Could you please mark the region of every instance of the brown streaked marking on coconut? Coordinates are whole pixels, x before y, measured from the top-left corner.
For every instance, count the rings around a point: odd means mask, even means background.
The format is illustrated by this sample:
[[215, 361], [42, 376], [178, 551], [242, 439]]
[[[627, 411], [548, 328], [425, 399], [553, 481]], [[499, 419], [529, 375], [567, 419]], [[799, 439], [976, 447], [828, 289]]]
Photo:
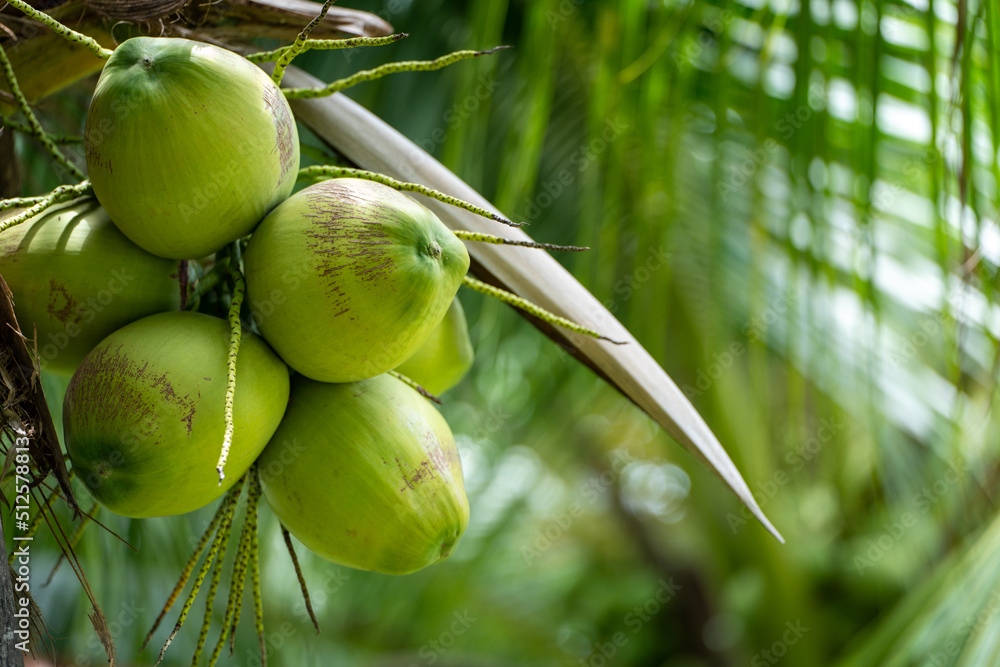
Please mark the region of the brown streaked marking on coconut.
[[126, 380], [141, 378], [148, 367], [148, 362], [140, 365], [123, 351], [123, 345], [116, 348], [98, 347], [87, 356], [72, 378], [68, 391], [76, 401], [89, 407], [84, 418], [88, 426], [92, 427], [122, 418], [126, 426], [133, 426], [136, 437], [151, 436], [156, 427], [150, 430], [150, 425], [155, 423], [155, 412], [138, 391]]
[[[415, 490], [415, 485], [435, 478], [435, 469], [440, 473], [446, 472], [450, 474], [447, 468], [443, 469], [435, 462], [432, 454], [431, 461], [423, 460], [412, 469], [408, 475], [401, 462], [396, 459], [406, 486], [398, 488], [400, 493], [404, 493], [408, 487], [411, 490]], [[432, 495], [437, 495], [437, 491], [433, 491]]]
[[[395, 460], [402, 476], [403, 481], [405, 482], [405, 486], [412, 490], [414, 489], [413, 485], [407, 474], [403, 464], [398, 457]], [[399, 491], [404, 492], [406, 488], [400, 488]]]
[[350, 310], [350, 299], [340, 286], [341, 275], [346, 273], [356, 279], [376, 283], [392, 274], [393, 261], [388, 252], [393, 243], [384, 226], [393, 210], [367, 198], [355, 196], [353, 192], [330, 180], [329, 186], [311, 191], [308, 196], [310, 213], [306, 215], [314, 221], [313, 228], [305, 234], [316, 242], [308, 245], [320, 259], [318, 274], [327, 279], [327, 291], [333, 307], [339, 309], [338, 315]]
[[278, 186], [282, 183], [293, 168], [297, 169], [298, 165], [292, 163], [295, 149], [294, 134], [295, 125], [291, 115], [290, 108], [283, 95], [276, 87], [269, 82], [264, 86], [263, 95], [263, 101], [273, 121], [275, 132], [276, 144], [273, 152], [277, 151], [279, 155], [281, 168], [278, 180]]
[[47, 312], [64, 324], [72, 320], [77, 323], [80, 318], [78, 314], [74, 319], [72, 316], [77, 310], [77, 305], [76, 301], [70, 294], [63, 283], [54, 279], [50, 279], [50, 295], [49, 302], [47, 306]]
[[165, 373], [158, 376], [150, 369], [148, 361], [137, 362], [123, 344], [113, 348], [109, 346], [96, 348], [87, 356], [70, 383], [71, 391], [80, 394], [76, 397], [89, 407], [86, 420], [91, 427], [120, 420], [126, 427], [131, 426], [130, 434], [140, 438], [151, 438], [157, 429], [159, 415], [158, 406], [148, 400], [148, 394], [142, 390], [146, 388], [156, 390], [166, 402], [175, 406], [183, 421], [187, 421], [189, 437], [197, 402], [187, 395], [178, 396]]
[[92, 172], [99, 168], [106, 171], [110, 174], [114, 174], [113, 166], [110, 157], [104, 157], [99, 150], [98, 146], [92, 141], [88, 141], [86, 148], [86, 159], [88, 170]]

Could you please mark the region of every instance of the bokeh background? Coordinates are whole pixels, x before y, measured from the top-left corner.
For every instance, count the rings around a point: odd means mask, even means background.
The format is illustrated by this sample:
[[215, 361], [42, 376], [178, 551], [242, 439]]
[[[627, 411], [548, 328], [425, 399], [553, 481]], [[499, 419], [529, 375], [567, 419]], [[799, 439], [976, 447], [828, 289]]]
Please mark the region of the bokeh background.
[[[1000, 328], [997, 138], [1000, 132], [1000, 9], [992, 0], [445, 0], [356, 2], [350, 5], [380, 14], [410, 38], [380, 49], [309, 53], [297, 62], [325, 80], [392, 60], [432, 58], [452, 50], [510, 44], [512, 49], [433, 73], [401, 74], [352, 89], [348, 93], [425, 148], [543, 241], [589, 245], [589, 253], [558, 258], [621, 319], [683, 389], [725, 446], [788, 544], [780, 545], [756, 523], [721, 483], [634, 407], [507, 308], [472, 292], [462, 294], [478, 359], [469, 377], [445, 397], [444, 412], [460, 443], [472, 521], [452, 559], [411, 576], [392, 577], [339, 568], [298, 549], [323, 632], [309, 624], [275, 520], [264, 510], [262, 548], [265, 618], [272, 665], [547, 665], [684, 667], [743, 665], [1000, 665], [1000, 526], [996, 521], [998, 336]], [[213, 509], [182, 517], [133, 521], [102, 515], [139, 553], [99, 530], [88, 529], [77, 550], [118, 642], [120, 664], [151, 664], [168, 630], [163, 627], [145, 652], [137, 649]], [[103, 664], [78, 583], [65, 565], [38, 595], [60, 664]], [[89, 82], [39, 107], [52, 128], [80, 133]], [[36, 144], [18, 140], [29, 195], [58, 184]], [[222, 665], [258, 665], [248, 595], [234, 655]], [[200, 600], [165, 664], [188, 664], [203, 608]], [[57, 554], [41, 540], [31, 566], [44, 577]]]

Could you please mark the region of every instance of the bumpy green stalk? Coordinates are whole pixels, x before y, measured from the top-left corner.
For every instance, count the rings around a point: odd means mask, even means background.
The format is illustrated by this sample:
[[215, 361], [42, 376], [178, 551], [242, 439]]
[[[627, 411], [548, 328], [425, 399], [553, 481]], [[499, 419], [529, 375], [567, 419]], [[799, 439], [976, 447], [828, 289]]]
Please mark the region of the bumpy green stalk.
[[0, 45], [0, 65], [3, 69], [9, 84], [10, 89], [27, 121], [32, 135], [37, 139], [56, 161], [66, 169], [75, 179], [80, 180], [85, 178], [84, 173], [67, 159], [44, 130], [32, 110], [19, 85], [11, 64], [4, 49]]
[[245, 291], [245, 281], [238, 268], [238, 260], [234, 257], [235, 265], [231, 267], [234, 282], [234, 288], [229, 313], [229, 321], [231, 332], [228, 361], [227, 390], [225, 400], [225, 430], [222, 448], [217, 467], [220, 486], [225, 477], [224, 468], [231, 447], [234, 429], [233, 407], [236, 385], [236, 364], [241, 340], [242, 328], [239, 315]]
[[[257, 476], [256, 463], [249, 473], [247, 504], [243, 532], [241, 536], [241, 543], [246, 540], [246, 551], [244, 557], [242, 570], [239, 574], [241, 581], [245, 581], [247, 570], [254, 558], [254, 550], [256, 546], [257, 522], [257, 508], [260, 496], [259, 480]], [[235, 632], [240, 620], [244, 588], [242, 582], [236, 590], [236, 599], [233, 619], [231, 624], [230, 637], [230, 656], [234, 649]], [[237, 563], [241, 562], [238, 557]]]
[[[4, 126], [16, 131], [26, 134], [33, 134], [32, 128], [28, 125], [8, 118], [3, 118], [0, 122]], [[48, 135], [53, 142], [57, 144], [82, 144], [85, 139], [81, 136], [74, 136], [52, 135]]]
[[209, 667], [214, 666], [220, 655], [230, 629], [235, 630], [234, 618], [238, 601], [242, 599], [242, 592], [246, 579], [248, 555], [250, 547], [249, 514], [245, 518], [243, 529], [240, 536], [230, 586], [230, 591], [226, 609], [218, 641], [208, 662]]
[[443, 404], [439, 398], [429, 392], [419, 384], [403, 374], [390, 370], [389, 374], [415, 390], [426, 398], [440, 405]]
[[304, 600], [307, 612], [318, 634], [319, 632], [319, 625], [313, 610], [306, 583], [299, 564], [291, 539], [289, 531], [282, 525], [281, 528], [284, 541], [287, 549], [291, 558]]
[[272, 73], [272, 79], [277, 87], [279, 87], [285, 71], [295, 57], [305, 50], [305, 44], [309, 35], [316, 26], [323, 21], [329, 9], [336, 0], [325, 0], [325, 1], [318, 15], [299, 33], [294, 41], [278, 59]]
[[50, 16], [36, 9], [23, 0], [7, 0], [7, 3], [19, 10], [30, 18], [42, 23], [67, 40], [84, 46], [96, 56], [102, 59], [109, 59], [113, 51], [103, 47], [95, 40], [88, 36], [70, 29]]
[[516, 246], [557, 251], [580, 252], [589, 250], [589, 247], [570, 246], [519, 240], [514, 240], [492, 235], [462, 230], [452, 230], [456, 237], [466, 241], [483, 242], [492, 244]]
[[195, 651], [191, 663], [192, 667], [197, 667], [205, 644], [207, 640], [207, 636], [210, 628], [214, 603], [223, 567], [225, 551], [216, 559], [212, 571], [209, 588], [205, 603], [205, 610], [204, 617]]
[[499, 46], [492, 49], [481, 51], [466, 50], [454, 52], [431, 61], [407, 61], [385, 64], [370, 70], [364, 70], [344, 78], [335, 81], [322, 88], [291, 88], [283, 90], [286, 99], [308, 99], [328, 96], [363, 82], [374, 80], [393, 73], [406, 72], [431, 71], [440, 69], [457, 62], [493, 53], [499, 50], [509, 48], [505, 46]]
[[[379, 46], [393, 43], [407, 37], [408, 33], [399, 33], [383, 37], [361, 37], [345, 39], [332, 39], [326, 40], [308, 39], [303, 42], [301, 50], [296, 54], [311, 50], [335, 50], [367, 46]], [[269, 51], [255, 53], [246, 56], [247, 60], [254, 63], [270, 62], [277, 60], [296, 46], [294, 44]]]
[[248, 511], [252, 517], [251, 549], [250, 554], [250, 565], [252, 580], [253, 599], [255, 612], [255, 627], [259, 640], [261, 663], [261, 667], [267, 667], [267, 655], [264, 631], [259, 556], [258, 527], [257, 523], [259, 500], [261, 496], [261, 488], [256, 463], [250, 470], [251, 494], [252, 502], [248, 502]]
[[[47, 195], [41, 198], [34, 204], [17, 215], [0, 222], [0, 233], [26, 221], [35, 215], [44, 211], [56, 204], [85, 195], [92, 193], [90, 181], [83, 181], [76, 185], [68, 185], [60, 186]], [[4, 206], [5, 202], [10, 200], [2, 200], [0, 204], [0, 211]]]
[[520, 227], [525, 223], [515, 223], [487, 210], [446, 194], [419, 184], [400, 181], [378, 173], [358, 169], [325, 165], [319, 165], [300, 169], [298, 173], [298, 179], [313, 178], [321, 181], [323, 177], [336, 178], [356, 178], [377, 182], [400, 191], [417, 193], [504, 224], [509, 226]]
[[[154, 667], [162, 662], [166, 651], [180, 630], [193, 603], [215, 558], [219, 551], [220, 546], [227, 543], [237, 502], [245, 482], [245, 476], [226, 495], [217, 513], [218, 520], [218, 529], [212, 542], [203, 564], [196, 577], [192, 588], [179, 616], [174, 628], [161, 650]], [[146, 642], [155, 629], [155, 625], [148, 635]], [[224, 557], [225, 550], [223, 550], [220, 558]]]
[[509, 305], [513, 306], [549, 323], [582, 334], [617, 344], [626, 344], [623, 342], [615, 341], [594, 331], [548, 311], [512, 293], [487, 284], [469, 276], [465, 276], [463, 280], [464, 285], [474, 290], [498, 299]]
[[16, 208], [23, 208], [32, 206], [46, 199], [46, 196], [38, 196], [32, 197], [13, 198], [0, 201], [0, 211]]

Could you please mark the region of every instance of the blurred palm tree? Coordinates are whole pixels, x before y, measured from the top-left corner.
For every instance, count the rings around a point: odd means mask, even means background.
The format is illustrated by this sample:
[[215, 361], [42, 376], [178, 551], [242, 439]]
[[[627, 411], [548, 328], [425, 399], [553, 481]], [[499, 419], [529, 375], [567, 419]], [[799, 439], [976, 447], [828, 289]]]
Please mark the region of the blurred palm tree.
[[[743, 512], [729, 493], [631, 406], [503, 306], [463, 293], [477, 351], [476, 367], [443, 408], [460, 441], [474, 515], [468, 533], [450, 562], [402, 579], [349, 571], [301, 554], [324, 633], [313, 636], [273, 521], [265, 519], [265, 611], [274, 664], [467, 665], [821, 665], [997, 665], [1000, 575], [994, 488], [998, 470], [996, 391], [1000, 327], [997, 139], [1000, 129], [1000, 9], [991, 0], [536, 0], [532, 2], [392, 2], [357, 2], [413, 36], [382, 50], [306, 54], [301, 63], [324, 80], [389, 60], [429, 58], [452, 49], [512, 44], [516, 49], [436, 73], [407, 74], [365, 85], [349, 93], [431, 152], [544, 241], [590, 245], [587, 255], [560, 258], [652, 351], [717, 433], [789, 544], [780, 547]], [[121, 613], [118, 647], [131, 656], [207, 516], [197, 513], [186, 520], [108, 521], [143, 550], [138, 559], [106, 534], [88, 534], [79, 550], [110, 619]], [[99, 656], [71, 578], [63, 572], [40, 598], [65, 655]], [[21, 142], [27, 192], [51, 187], [30, 145]], [[252, 664], [253, 628], [239, 630], [238, 664]], [[180, 636], [173, 655], [190, 655], [194, 637]], [[81, 118], [49, 102], [50, 118]]]

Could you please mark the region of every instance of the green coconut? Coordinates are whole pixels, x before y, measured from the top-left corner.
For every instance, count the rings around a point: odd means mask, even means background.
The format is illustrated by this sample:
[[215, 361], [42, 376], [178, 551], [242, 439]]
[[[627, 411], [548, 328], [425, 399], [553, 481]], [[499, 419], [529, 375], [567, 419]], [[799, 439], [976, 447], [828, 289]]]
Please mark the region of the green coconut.
[[250, 233], [267, 212], [292, 192], [299, 164], [299, 146], [296, 125], [285, 97], [263, 71], [233, 52], [208, 44], [178, 38], [136, 37], [119, 44], [102, 71], [87, 116], [85, 132], [86, 162], [95, 193], [115, 224], [137, 245], [159, 256], [182, 259], [204, 257]]
[[39, 369], [59, 374], [71, 374], [89, 351], [110, 333], [135, 320], [154, 313], [179, 309], [181, 301], [183, 267], [180, 262], [157, 257], [143, 250], [127, 239], [111, 222], [96, 200], [89, 197], [58, 205], [0, 234], [0, 272], [12, 291], [16, 315], [23, 333], [30, 338], [36, 330]]
[[397, 366], [419, 348], [446, 314], [469, 266], [469, 256], [463, 243], [428, 209], [405, 195], [378, 183], [355, 179], [332, 179], [306, 188], [279, 205], [257, 228], [244, 255], [248, 298], [254, 319], [262, 334], [288, 365], [309, 378], [325, 382], [350, 382], [373, 377]]
[[74, 470], [96, 500], [117, 514], [130, 517], [177, 515], [197, 509], [220, 497], [249, 469], [279, 425], [289, 397], [289, 371], [260, 338], [244, 330], [236, 368], [237, 381], [233, 408], [234, 434], [222, 486], [215, 468], [224, 438], [229, 323], [200, 313], [174, 312], [145, 317], [111, 334], [88, 354], [72, 378], [65, 397], [63, 417], [66, 447]]
[[441, 415], [416, 391], [387, 374], [348, 385], [319, 383], [297, 375], [293, 380], [290, 405], [283, 421], [258, 462], [264, 496], [284, 526], [309, 549], [327, 560], [351, 567], [391, 574], [407, 574], [449, 557], [468, 524], [469, 511], [458, 453], [452, 433]]
[[440, 395], [458, 384], [471, 368], [474, 360], [474, 353], [463, 308], [457, 296], [441, 321], [420, 348], [399, 366], [395, 370], [416, 382], [432, 394]]

